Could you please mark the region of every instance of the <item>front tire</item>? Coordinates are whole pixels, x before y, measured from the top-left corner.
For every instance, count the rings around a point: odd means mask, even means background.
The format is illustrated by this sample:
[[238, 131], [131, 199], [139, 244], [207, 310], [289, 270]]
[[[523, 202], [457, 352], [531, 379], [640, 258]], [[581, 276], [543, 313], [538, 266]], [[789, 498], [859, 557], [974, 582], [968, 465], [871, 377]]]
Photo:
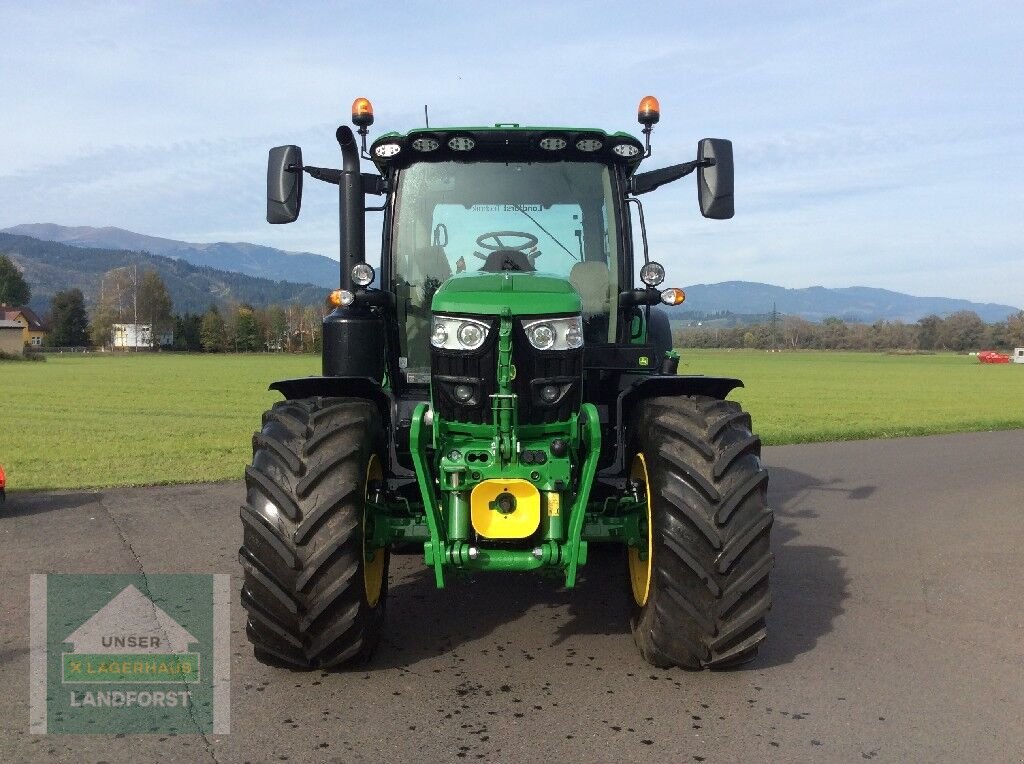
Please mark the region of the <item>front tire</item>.
[[767, 474], [760, 464], [760, 440], [751, 431], [750, 417], [734, 402], [697, 396], [651, 398], [642, 404], [632, 426], [633, 462], [630, 476], [648, 498], [648, 547], [629, 548], [628, 563], [634, 605], [631, 624], [634, 639], [645, 660], [658, 667], [723, 668], [752, 660], [766, 635], [765, 616], [771, 604], [768, 576], [773, 564], [769, 536], [774, 516], [766, 504]]
[[365, 549], [364, 532], [368, 525], [366, 500], [368, 489], [382, 479], [383, 428], [375, 405], [361, 399], [311, 398], [279, 402], [263, 416], [263, 428], [253, 436], [253, 463], [246, 471], [247, 499], [241, 510], [244, 538], [238, 554], [245, 573], [241, 599], [248, 616], [246, 631], [258, 659], [305, 670], [367, 661], [380, 638], [384, 619], [389, 558], [387, 549]]

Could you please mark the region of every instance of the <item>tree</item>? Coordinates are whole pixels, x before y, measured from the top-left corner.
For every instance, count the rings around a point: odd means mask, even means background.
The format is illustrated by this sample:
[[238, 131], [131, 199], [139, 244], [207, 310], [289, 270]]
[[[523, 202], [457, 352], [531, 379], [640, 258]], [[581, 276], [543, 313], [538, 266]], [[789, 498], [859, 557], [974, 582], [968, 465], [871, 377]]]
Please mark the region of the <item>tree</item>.
[[790, 347], [794, 349], [806, 347], [806, 344], [814, 334], [814, 325], [802, 318], [795, 316], [787, 316], [783, 322], [783, 330], [782, 335], [785, 343]]
[[120, 267], [106, 272], [101, 280], [99, 299], [92, 318], [91, 331], [93, 345], [103, 346], [111, 343], [111, 331], [113, 323], [131, 323], [135, 321], [136, 289], [134, 268]]
[[18, 268], [6, 255], [0, 255], [0, 305], [5, 305], [13, 307], [25, 306], [31, 298], [31, 290]]
[[940, 334], [942, 326], [942, 319], [935, 315], [930, 315], [921, 319], [917, 322], [918, 326], [918, 339], [917, 344], [919, 349], [926, 350], [933, 350], [939, 348], [940, 340]]
[[202, 350], [202, 342], [201, 333], [203, 316], [186, 312], [185, 314], [175, 316], [174, 339], [174, 349], [194, 352]]
[[878, 350], [887, 350], [909, 347], [909, 333], [905, 324], [898, 320], [892, 321], [879, 320], [872, 325], [869, 332], [869, 343], [872, 348]]
[[822, 322], [820, 336], [821, 340], [820, 342], [822, 349], [846, 349], [850, 346], [848, 337], [849, 331], [847, 324], [840, 318], [832, 316], [825, 318]]
[[320, 352], [322, 349], [322, 325], [324, 317], [324, 313], [323, 309], [312, 306], [308, 306], [304, 312], [304, 321], [309, 328], [310, 336], [310, 345], [307, 352]]
[[51, 299], [50, 320], [51, 331], [48, 337], [49, 344], [56, 347], [77, 347], [89, 345], [88, 321], [82, 292], [76, 288], [59, 292]]
[[174, 322], [172, 311], [173, 304], [164, 282], [158, 273], [154, 270], [146, 270], [139, 281], [137, 301], [139, 321], [144, 324], [150, 324], [154, 346], [159, 343], [159, 337], [173, 328]]
[[211, 306], [202, 319], [200, 333], [202, 347], [207, 352], [222, 352], [225, 348], [225, 323], [216, 306]]
[[259, 331], [255, 314], [251, 306], [243, 304], [239, 306], [236, 317], [235, 328], [235, 347], [237, 352], [253, 352], [260, 349]]
[[237, 342], [238, 304], [230, 301], [222, 314], [223, 321], [224, 345], [224, 350], [238, 352]]
[[1009, 348], [1024, 347], [1024, 311], [1020, 311], [1007, 319], [1004, 338]]
[[942, 344], [952, 350], [960, 352], [979, 349], [985, 330], [985, 324], [974, 311], [959, 311], [952, 314], [944, 320], [940, 334]]
[[268, 315], [268, 326], [267, 343], [268, 349], [279, 351], [286, 349], [288, 329], [288, 321], [286, 312], [280, 305], [274, 305], [269, 308]]

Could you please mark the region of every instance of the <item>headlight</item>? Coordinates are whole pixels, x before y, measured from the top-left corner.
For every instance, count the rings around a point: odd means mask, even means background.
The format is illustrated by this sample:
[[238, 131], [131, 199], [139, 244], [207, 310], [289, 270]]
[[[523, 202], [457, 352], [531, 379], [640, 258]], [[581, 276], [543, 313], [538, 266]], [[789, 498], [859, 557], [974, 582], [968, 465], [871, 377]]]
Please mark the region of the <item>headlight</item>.
[[536, 323], [526, 329], [527, 335], [531, 343], [536, 349], [543, 350], [551, 349], [554, 346], [556, 338], [555, 329], [548, 323]]
[[527, 337], [532, 346], [538, 350], [564, 350], [577, 349], [583, 345], [583, 334], [582, 319], [579, 315], [573, 317], [541, 319], [523, 323], [524, 329]]
[[351, 272], [353, 282], [358, 286], [365, 287], [371, 284], [375, 276], [375, 272], [372, 266], [364, 262], [361, 262], [354, 265]]
[[397, 143], [386, 143], [376, 146], [373, 150], [374, 155], [379, 158], [390, 158], [398, 154], [401, 150], [401, 145]]
[[442, 316], [434, 316], [431, 334], [431, 343], [435, 348], [449, 350], [475, 350], [481, 347], [488, 336], [489, 326], [485, 323], [480, 321], [458, 317]]
[[444, 347], [448, 339], [448, 332], [444, 323], [435, 321], [431, 337], [431, 344], [436, 347]]
[[478, 324], [470, 321], [465, 321], [460, 326], [457, 333], [457, 337], [460, 343], [465, 347], [469, 349], [476, 349], [482, 344], [486, 336], [486, 327], [482, 327]]
[[652, 261], [645, 264], [640, 271], [640, 279], [647, 287], [655, 287], [661, 284], [665, 278], [665, 268], [659, 263]]

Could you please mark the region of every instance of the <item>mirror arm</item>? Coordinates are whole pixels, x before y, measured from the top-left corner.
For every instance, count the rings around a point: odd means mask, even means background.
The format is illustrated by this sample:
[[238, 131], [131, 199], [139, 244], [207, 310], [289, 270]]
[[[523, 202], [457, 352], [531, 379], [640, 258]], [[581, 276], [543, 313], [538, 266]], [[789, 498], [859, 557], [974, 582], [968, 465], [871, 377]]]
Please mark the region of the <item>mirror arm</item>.
[[[289, 165], [286, 171], [291, 172], [297, 172], [304, 171], [312, 177], [325, 182], [336, 185], [340, 184], [342, 170], [309, 166], [297, 167], [293, 165]], [[387, 191], [386, 181], [382, 176], [368, 173], [361, 173], [360, 180], [363, 192], [367, 194], [382, 195]]]
[[623, 308], [637, 306], [654, 306], [661, 303], [661, 292], [655, 288], [648, 288], [644, 289], [636, 289], [621, 291], [618, 298], [619, 306]]
[[643, 250], [644, 262], [645, 266], [649, 261], [649, 254], [646, 227], [645, 223], [643, 206], [641, 201], [634, 197], [628, 197], [624, 200], [626, 204], [635, 204], [638, 210], [641, 232], [641, 238]]
[[630, 179], [630, 189], [633, 194], [638, 195], [652, 191], [663, 185], [685, 177], [698, 168], [714, 166], [715, 162], [714, 158], [706, 158], [667, 167], [635, 175]]
[[367, 194], [382, 195], [387, 192], [387, 184], [385, 178], [377, 174], [365, 173], [361, 173], [361, 181], [363, 192]]
[[396, 304], [396, 297], [392, 292], [379, 289], [374, 289], [360, 288], [354, 292], [355, 303], [359, 305], [371, 307], [380, 307], [388, 309], [393, 309]]
[[[336, 185], [340, 184], [341, 171], [336, 169], [307, 166], [298, 169], [303, 170], [312, 177], [319, 180]], [[297, 171], [289, 168], [289, 171]]]

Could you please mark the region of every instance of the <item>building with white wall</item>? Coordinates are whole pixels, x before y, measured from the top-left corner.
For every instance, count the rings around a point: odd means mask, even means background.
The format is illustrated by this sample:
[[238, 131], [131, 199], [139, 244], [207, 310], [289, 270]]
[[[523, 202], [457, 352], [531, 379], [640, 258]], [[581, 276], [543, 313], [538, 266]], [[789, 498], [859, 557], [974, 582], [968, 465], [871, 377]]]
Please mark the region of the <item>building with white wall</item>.
[[173, 331], [168, 331], [160, 334], [154, 339], [152, 328], [150, 324], [112, 324], [112, 346], [116, 349], [150, 349], [154, 347], [173, 345]]

